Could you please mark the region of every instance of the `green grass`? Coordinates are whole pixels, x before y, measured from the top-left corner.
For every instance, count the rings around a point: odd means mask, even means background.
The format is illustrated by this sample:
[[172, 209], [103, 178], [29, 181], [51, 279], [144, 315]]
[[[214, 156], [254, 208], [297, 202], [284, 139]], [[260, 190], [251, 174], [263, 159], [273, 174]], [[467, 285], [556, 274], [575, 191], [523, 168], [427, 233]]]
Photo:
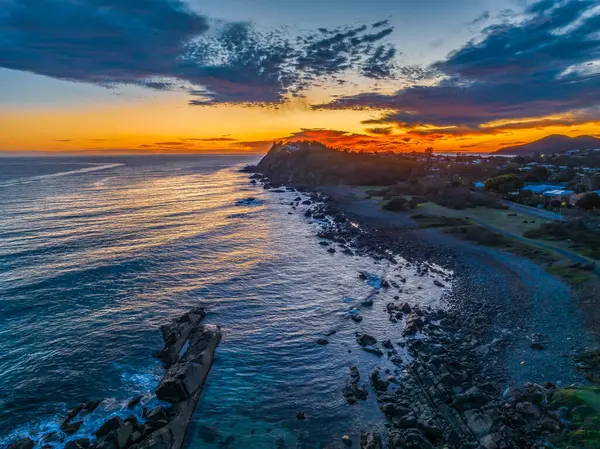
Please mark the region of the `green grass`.
[[557, 389], [551, 397], [550, 404], [557, 407], [564, 406], [568, 407], [571, 409], [578, 406], [587, 405], [595, 409], [596, 413], [600, 413], [600, 388], [591, 386], [579, 386], [575, 387], [568, 387]]
[[558, 409], [560, 407], [568, 407], [568, 413], [567, 418], [570, 422], [569, 427], [571, 431], [566, 433], [556, 441], [557, 447], [568, 449], [600, 449], [600, 388], [596, 387], [583, 386], [562, 388], [555, 391], [550, 400], [550, 405]]
[[472, 222], [469, 220], [464, 218], [443, 216], [434, 215], [417, 214], [410, 217], [417, 222], [419, 228], [438, 228], [458, 226], [472, 225]]
[[584, 271], [580, 269], [574, 268], [564, 264], [557, 264], [546, 267], [546, 271], [549, 273], [562, 278], [568, 281], [573, 284], [581, 284], [589, 281], [595, 278], [590, 272]]

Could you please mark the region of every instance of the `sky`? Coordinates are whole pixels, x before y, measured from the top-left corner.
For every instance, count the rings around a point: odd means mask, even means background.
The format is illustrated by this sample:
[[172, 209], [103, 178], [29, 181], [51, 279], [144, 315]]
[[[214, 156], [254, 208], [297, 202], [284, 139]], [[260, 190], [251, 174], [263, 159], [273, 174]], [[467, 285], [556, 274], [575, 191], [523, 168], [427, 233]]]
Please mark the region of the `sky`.
[[598, 0], [99, 0], [0, 0], [0, 151], [38, 151], [107, 153], [142, 152], [264, 152], [276, 140], [317, 140], [334, 147], [382, 151], [422, 151], [430, 147], [437, 151], [481, 152], [524, 143], [552, 134], [600, 136], [600, 5]]

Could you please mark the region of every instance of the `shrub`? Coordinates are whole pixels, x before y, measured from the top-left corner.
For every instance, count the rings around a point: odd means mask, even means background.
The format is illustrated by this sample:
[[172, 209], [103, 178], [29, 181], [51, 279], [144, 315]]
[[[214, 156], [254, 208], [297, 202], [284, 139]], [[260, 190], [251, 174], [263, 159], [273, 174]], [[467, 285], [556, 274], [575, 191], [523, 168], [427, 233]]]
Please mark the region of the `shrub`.
[[587, 210], [597, 209], [596, 208], [600, 209], [600, 197], [596, 192], [592, 192], [584, 195], [577, 201], [576, 205], [580, 208]]
[[383, 205], [383, 209], [390, 211], [404, 211], [408, 209], [408, 202], [405, 197], [396, 196], [391, 199], [385, 204]]
[[514, 190], [518, 190], [523, 187], [523, 182], [517, 175], [513, 174], [506, 174], [491, 178], [485, 181], [485, 187], [487, 190], [494, 191], [501, 193], [507, 193]]
[[386, 188], [375, 190], [368, 190], [364, 193], [368, 196], [373, 197], [383, 197], [388, 194], [390, 190], [389, 186], [388, 188]]
[[566, 240], [571, 240], [578, 249], [580, 253], [595, 259], [600, 259], [600, 232], [591, 229], [581, 220], [571, 220], [567, 221], [559, 221], [544, 223], [537, 228], [526, 231], [523, 235], [528, 238]]

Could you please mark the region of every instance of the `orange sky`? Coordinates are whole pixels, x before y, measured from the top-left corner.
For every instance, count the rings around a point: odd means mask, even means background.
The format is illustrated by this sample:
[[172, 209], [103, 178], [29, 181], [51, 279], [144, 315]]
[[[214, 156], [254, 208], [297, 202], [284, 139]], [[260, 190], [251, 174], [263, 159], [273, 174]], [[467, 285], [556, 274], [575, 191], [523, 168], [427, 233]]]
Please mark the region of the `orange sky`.
[[539, 139], [551, 134], [600, 136], [599, 41], [595, 32], [600, 10], [591, 2], [567, 0], [561, 2], [497, 0], [473, 0], [401, 2], [378, 0], [345, 2], [343, 9], [331, 1], [240, 2], [235, 0], [156, 0], [141, 17], [133, 3], [108, 0], [101, 2], [54, 1], [53, 14], [47, 14], [34, 3], [7, 2], [0, 19], [0, 151], [35, 151], [104, 153], [127, 152], [265, 152], [274, 140], [314, 139], [334, 147], [368, 150], [421, 151], [432, 146], [435, 152], [486, 152]]
[[[379, 117], [383, 111], [332, 110], [312, 110], [306, 103], [298, 102], [277, 108], [231, 106], [193, 107], [186, 105], [184, 99], [171, 95], [138, 100], [128, 104], [67, 106], [57, 109], [44, 107], [0, 110], [0, 149], [11, 151], [69, 151], [108, 152], [149, 151], [155, 152], [242, 151], [265, 152], [273, 140], [294, 140], [303, 139], [318, 140], [335, 147], [375, 150], [420, 151], [431, 146], [437, 151], [483, 152], [492, 151], [504, 146], [528, 142], [555, 133], [572, 136], [600, 133], [600, 122], [590, 122], [582, 124], [528, 127], [528, 122], [494, 124], [475, 133], [469, 130], [416, 128], [407, 129], [391, 126], [372, 126], [361, 122]], [[532, 124], [540, 123], [538, 118]]]

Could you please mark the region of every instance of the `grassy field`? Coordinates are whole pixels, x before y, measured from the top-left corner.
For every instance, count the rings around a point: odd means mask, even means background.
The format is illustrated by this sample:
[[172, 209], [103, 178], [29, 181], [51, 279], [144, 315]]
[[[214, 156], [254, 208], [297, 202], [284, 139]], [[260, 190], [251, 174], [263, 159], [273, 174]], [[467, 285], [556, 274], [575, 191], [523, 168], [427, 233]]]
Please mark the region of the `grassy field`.
[[[530, 230], [536, 229], [542, 224], [550, 221], [545, 219], [519, 211], [496, 209], [481, 207], [456, 210], [441, 206], [430, 201], [430, 202], [420, 204], [414, 209], [405, 213], [412, 215], [423, 215], [421, 219], [417, 220], [420, 227], [448, 227], [449, 223], [437, 223], [436, 217], [448, 217], [455, 220], [471, 220], [475, 223], [501, 231], [509, 235], [505, 237], [513, 237], [521, 242], [521, 246], [526, 245], [539, 250], [541, 244], [547, 247], [576, 253], [590, 262], [594, 262], [594, 259], [590, 258], [585, 249], [575, 246], [571, 241], [540, 238], [535, 239], [523, 237], [523, 233]], [[354, 190], [360, 195], [365, 195], [365, 191], [382, 189], [371, 186], [361, 186]], [[378, 200], [383, 204], [383, 198], [372, 198]], [[409, 199], [410, 195], [405, 197]]]
[[[482, 207], [459, 210], [455, 210], [444, 207], [431, 202], [417, 205], [415, 212], [430, 215], [438, 215], [451, 217], [470, 218], [474, 218], [480, 221], [484, 224], [518, 236], [522, 236], [524, 232], [539, 227], [540, 224], [548, 221], [531, 215], [509, 210], [492, 209]], [[516, 213], [516, 216], [511, 215]]]

